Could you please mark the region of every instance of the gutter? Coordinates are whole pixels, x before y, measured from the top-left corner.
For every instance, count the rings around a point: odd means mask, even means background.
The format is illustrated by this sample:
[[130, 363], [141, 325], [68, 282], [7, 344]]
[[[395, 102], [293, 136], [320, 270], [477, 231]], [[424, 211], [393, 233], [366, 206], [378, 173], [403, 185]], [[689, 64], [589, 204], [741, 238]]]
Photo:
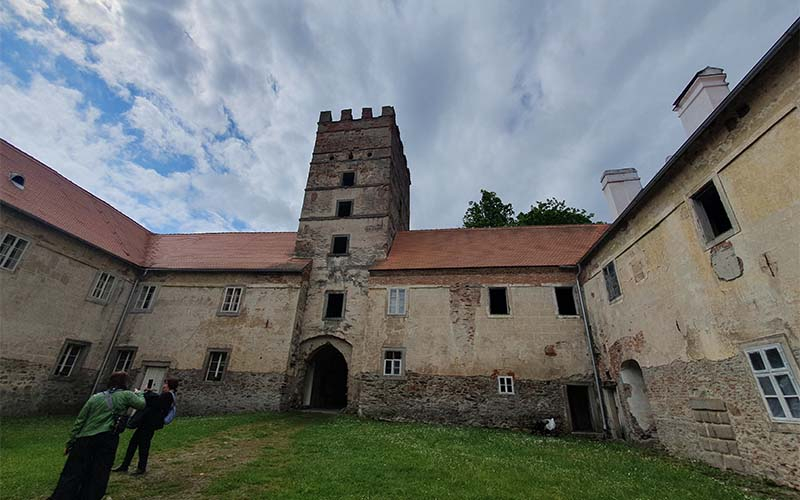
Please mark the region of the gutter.
[[583, 289], [579, 279], [581, 268], [579, 263], [576, 278], [576, 282], [583, 321], [589, 352], [591, 358], [595, 384], [598, 401], [600, 408], [604, 436], [608, 436], [609, 431], [608, 426], [608, 421], [602, 391], [600, 378], [594, 348], [594, 344], [588, 323], [587, 310], [584, 298]]

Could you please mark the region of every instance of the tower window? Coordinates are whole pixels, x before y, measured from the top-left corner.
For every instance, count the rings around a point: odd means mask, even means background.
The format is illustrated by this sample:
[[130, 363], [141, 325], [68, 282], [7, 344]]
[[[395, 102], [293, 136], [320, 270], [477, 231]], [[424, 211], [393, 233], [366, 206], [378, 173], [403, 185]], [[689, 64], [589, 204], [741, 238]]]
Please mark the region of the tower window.
[[507, 288], [503, 287], [495, 287], [493, 288], [489, 288], [489, 311], [490, 315], [508, 315], [510, 314], [507, 297]]
[[341, 200], [337, 202], [336, 213], [337, 217], [349, 217], [352, 215], [353, 201], [351, 200]]
[[709, 244], [725, 237], [733, 228], [732, 219], [718, 189], [712, 180], [704, 186], [695, 194], [691, 198], [705, 239], [705, 243]]
[[621, 290], [616, 271], [614, 261], [611, 261], [607, 266], [603, 268], [603, 274], [608, 295], [609, 302], [612, 301], [621, 295]]
[[345, 292], [327, 292], [326, 295], [325, 314], [324, 319], [344, 319]]
[[569, 287], [555, 287], [555, 293], [558, 311], [558, 314], [562, 316], [577, 316], [577, 310], [573, 291], [573, 287]]
[[341, 182], [341, 186], [344, 187], [350, 187], [355, 185], [355, 172], [344, 172], [343, 174], [342, 172]]
[[344, 255], [348, 254], [349, 248], [349, 236], [347, 235], [332, 236], [331, 255]]

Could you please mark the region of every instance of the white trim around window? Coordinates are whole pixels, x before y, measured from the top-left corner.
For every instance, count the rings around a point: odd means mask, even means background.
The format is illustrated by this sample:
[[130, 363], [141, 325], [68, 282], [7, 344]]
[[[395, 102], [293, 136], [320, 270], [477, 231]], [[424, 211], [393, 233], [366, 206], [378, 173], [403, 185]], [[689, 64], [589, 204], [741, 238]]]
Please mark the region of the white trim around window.
[[782, 344], [769, 344], [745, 349], [750, 367], [771, 420], [778, 422], [800, 423], [800, 386], [797, 375], [785, 352]]
[[26, 239], [11, 233], [5, 233], [0, 243], [0, 269], [11, 272], [15, 271], [26, 249], [30, 246], [30, 242]]
[[220, 315], [237, 315], [240, 313], [245, 291], [245, 286], [227, 286], [224, 290], [221, 304], [218, 313]]
[[394, 316], [405, 316], [407, 312], [407, 304], [408, 290], [405, 288], [389, 288], [387, 292], [387, 315]]
[[139, 285], [135, 303], [131, 311], [135, 313], [150, 312], [152, 311], [158, 291], [158, 285], [144, 283]]
[[504, 376], [497, 376], [498, 386], [498, 393], [502, 395], [511, 395], [515, 394], [514, 389], [514, 377], [510, 375]]
[[105, 271], [98, 271], [94, 280], [87, 299], [88, 300], [101, 304], [108, 304], [111, 298], [119, 280], [115, 274]]
[[384, 348], [382, 358], [382, 374], [387, 377], [403, 377], [405, 374], [405, 348]]
[[80, 341], [67, 340], [63, 346], [56, 361], [56, 365], [54, 371], [52, 372], [55, 377], [64, 378], [72, 376], [75, 371], [80, 368], [90, 345], [88, 342]]
[[115, 362], [113, 366], [112, 372], [129, 372], [136, 352], [136, 348], [117, 348], [116, 353]]
[[207, 382], [222, 382], [224, 376], [230, 361], [230, 349], [208, 349], [207, 360], [205, 364], [206, 370], [204, 381]]

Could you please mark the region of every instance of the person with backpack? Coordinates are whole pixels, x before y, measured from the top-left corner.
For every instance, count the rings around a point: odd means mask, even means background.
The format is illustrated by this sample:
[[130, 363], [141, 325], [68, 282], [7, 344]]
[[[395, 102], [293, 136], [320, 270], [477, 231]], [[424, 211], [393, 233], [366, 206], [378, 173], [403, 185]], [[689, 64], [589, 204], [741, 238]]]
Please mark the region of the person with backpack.
[[173, 378], [167, 378], [164, 383], [160, 394], [150, 391], [145, 392], [146, 407], [139, 416], [135, 414], [132, 419], [135, 423], [136, 429], [128, 445], [125, 457], [121, 465], [113, 469], [114, 472], [127, 472], [137, 448], [139, 452], [138, 468], [131, 475], [141, 475], [146, 473], [151, 441], [156, 431], [163, 428], [165, 424], [170, 423], [176, 414], [176, 393], [179, 381]]
[[54, 492], [48, 499], [53, 500], [99, 500], [105, 495], [111, 468], [113, 464], [119, 440], [119, 434], [125, 429], [126, 417], [129, 408], [141, 409], [145, 408], [145, 398], [140, 394], [127, 390], [128, 375], [124, 372], [115, 372], [109, 377], [108, 390], [92, 395], [85, 403], [73, 425], [65, 451], [67, 458]]

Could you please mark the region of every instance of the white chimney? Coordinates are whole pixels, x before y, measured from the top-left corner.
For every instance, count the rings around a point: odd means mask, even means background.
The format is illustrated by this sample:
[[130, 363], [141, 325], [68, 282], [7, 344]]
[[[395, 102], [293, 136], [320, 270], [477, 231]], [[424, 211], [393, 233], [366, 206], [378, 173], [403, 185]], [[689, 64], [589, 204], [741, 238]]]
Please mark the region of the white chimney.
[[691, 135], [696, 129], [711, 113], [717, 106], [729, 93], [728, 83], [726, 81], [726, 74], [722, 68], [707, 67], [697, 72], [673, 104], [673, 111], [677, 112], [681, 120], [687, 135]]
[[641, 181], [635, 168], [604, 170], [601, 179], [602, 190], [611, 210], [612, 215], [616, 219], [642, 189]]

